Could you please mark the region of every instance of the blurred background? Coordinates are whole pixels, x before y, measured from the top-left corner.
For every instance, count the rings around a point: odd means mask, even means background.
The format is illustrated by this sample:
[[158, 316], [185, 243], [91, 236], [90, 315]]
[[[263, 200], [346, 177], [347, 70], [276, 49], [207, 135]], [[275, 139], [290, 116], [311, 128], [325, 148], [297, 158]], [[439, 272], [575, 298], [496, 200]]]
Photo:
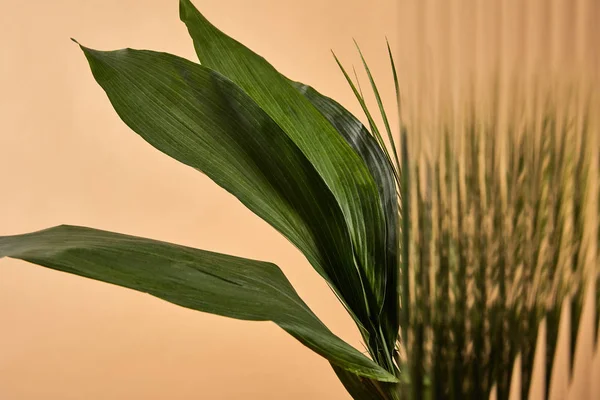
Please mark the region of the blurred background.
[[[281, 267], [304, 300], [335, 333], [362, 350], [355, 326], [325, 284], [293, 246], [208, 178], [154, 150], [121, 122], [100, 87], [94, 82], [85, 59], [70, 37], [89, 47], [107, 50], [128, 47], [164, 51], [196, 60], [185, 26], [179, 21], [177, 0], [65, 0], [17, 2], [0, 1], [0, 183], [0, 236], [30, 231], [64, 223], [83, 225], [273, 262]], [[385, 104], [393, 109], [395, 96], [385, 42], [386, 36], [396, 57], [402, 95], [404, 123], [425, 133], [421, 148], [435, 147], [435, 121], [463, 113], [464, 100], [478, 98], [495, 83], [506, 108], [516, 87], [524, 101], [550, 86], [559, 91], [569, 87], [598, 88], [600, 1], [590, 0], [475, 1], [339, 0], [276, 1], [272, 0], [195, 0], [195, 5], [218, 27], [263, 56], [288, 77], [305, 82], [338, 101], [362, 119], [362, 114], [330, 53], [332, 48], [345, 65], [360, 64], [352, 40], [358, 41], [378, 82]], [[0, 262], [0, 399], [350, 399], [327, 363], [271, 323], [249, 323], [186, 310], [139, 293], [48, 270], [6, 258]], [[592, 351], [593, 323], [589, 299], [583, 320], [588, 321], [581, 332], [573, 385], [569, 388], [565, 350], [559, 349], [553, 398], [600, 399], [600, 357]]]
[[[567, 199], [577, 192], [584, 193], [583, 252], [577, 267], [586, 278], [586, 294], [582, 296], [583, 308], [571, 372], [569, 347], [572, 311], [565, 303], [557, 333], [558, 339], [549, 388], [549, 399], [600, 399], [600, 360], [594, 346], [595, 329], [593, 287], [600, 274], [600, 259], [598, 255], [598, 202], [600, 142], [600, 28], [600, 0], [499, 0], [407, 1], [399, 0], [398, 7], [397, 61], [402, 99], [402, 122], [407, 126], [412, 154], [423, 172], [444, 153], [444, 134], [448, 135], [452, 152], [466, 175], [475, 165], [488, 170], [492, 164], [505, 175], [510, 169], [511, 157], [520, 151], [509, 144], [512, 137], [525, 138], [520, 149], [525, 156], [525, 172], [518, 177], [513, 189], [526, 191], [524, 220], [534, 221], [535, 200], [565, 192]], [[543, 289], [544, 282], [576, 281], [580, 278], [570, 274], [571, 260], [567, 260], [550, 276], [543, 277], [544, 267], [526, 277], [528, 263], [505, 266], [517, 272], [515, 298], [522, 297], [523, 304], [537, 304], [544, 309], [560, 296], [558, 286]], [[584, 159], [592, 161], [587, 189], [585, 179], [566, 179], [559, 182], [559, 186], [545, 185], [547, 177], [542, 173], [538, 182], [528, 178], [528, 162], [534, 160], [544, 172], [550, 162], [547, 156], [548, 137], [560, 129], [566, 141], [556, 148], [566, 149], [568, 164]], [[525, 252], [533, 250], [535, 240], [521, 236], [517, 229], [510, 233], [492, 228], [484, 216], [482, 227], [473, 222], [474, 215], [467, 215], [465, 221], [467, 236], [476, 243], [482, 236], [494, 245], [496, 235], [515, 243], [514, 252], [525, 247]], [[547, 326], [543, 322], [539, 331], [529, 394], [531, 399], [543, 399]], [[570, 253], [575, 247], [566, 246], [555, 238], [549, 238], [540, 249], [541, 258], [530, 264], [543, 265], [544, 253], [563, 247]], [[476, 160], [471, 159], [468, 152], [471, 129], [484, 138]], [[510, 212], [510, 182], [485, 196], [507, 203]], [[517, 361], [512, 377], [511, 398], [518, 399], [522, 375]], [[482, 188], [490, 183], [478, 169], [476, 185]], [[468, 291], [470, 296], [477, 292], [473, 278], [469, 278]], [[492, 277], [488, 286], [492, 297], [498, 285]], [[576, 229], [570, 221], [563, 226], [570, 236]], [[470, 267], [477, 275], [479, 261], [470, 260]], [[492, 142], [497, 146], [496, 151], [480, 150]], [[494, 267], [495, 259], [486, 258], [488, 270]], [[530, 236], [546, 236], [542, 229]], [[426, 186], [425, 172], [418, 177]], [[513, 260], [519, 261], [519, 254], [514, 254]], [[450, 299], [450, 311], [456, 300]], [[470, 316], [471, 324], [479, 317]], [[543, 214], [548, 210], [538, 204]]]

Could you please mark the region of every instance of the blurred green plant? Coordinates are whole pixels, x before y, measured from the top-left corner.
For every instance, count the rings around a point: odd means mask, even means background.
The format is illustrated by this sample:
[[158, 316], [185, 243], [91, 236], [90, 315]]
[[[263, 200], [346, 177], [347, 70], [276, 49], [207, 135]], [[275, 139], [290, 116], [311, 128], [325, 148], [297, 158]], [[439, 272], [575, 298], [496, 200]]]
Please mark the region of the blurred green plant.
[[[598, 188], [589, 115], [572, 115], [549, 94], [543, 104], [535, 103], [532, 119], [515, 106], [502, 129], [496, 114], [483, 118], [473, 108], [459, 121], [441, 123], [438, 145], [424, 153], [408, 142], [413, 130], [401, 121], [398, 147], [376, 83], [359, 50], [381, 117], [371, 114], [362, 92], [335, 58], [368, 119], [369, 129], [340, 104], [302, 83], [292, 81], [275, 70], [267, 61], [210, 24], [188, 0], [180, 0], [180, 15], [192, 38], [201, 65], [169, 54], [140, 50], [97, 51], [81, 46], [95, 78], [124, 122], [156, 149], [206, 174], [297, 246], [334, 292], [358, 326], [370, 358], [335, 336], [308, 308], [276, 265], [147, 239], [76, 226], [60, 226], [33, 233], [0, 238], [0, 257], [16, 258], [58, 270], [138, 290], [188, 308], [244, 320], [271, 320], [328, 361], [354, 399], [441, 399], [486, 398], [496, 386], [497, 399], [507, 399], [515, 359], [521, 357], [523, 399], [527, 398], [540, 323], [546, 318], [546, 388], [548, 393], [563, 302], [570, 301], [572, 318], [571, 351], [575, 345], [585, 290], [600, 273], [595, 249], [600, 241], [597, 217], [589, 209]], [[400, 90], [391, 51], [389, 55], [400, 112]], [[384, 135], [377, 126], [376, 117], [383, 121]]]

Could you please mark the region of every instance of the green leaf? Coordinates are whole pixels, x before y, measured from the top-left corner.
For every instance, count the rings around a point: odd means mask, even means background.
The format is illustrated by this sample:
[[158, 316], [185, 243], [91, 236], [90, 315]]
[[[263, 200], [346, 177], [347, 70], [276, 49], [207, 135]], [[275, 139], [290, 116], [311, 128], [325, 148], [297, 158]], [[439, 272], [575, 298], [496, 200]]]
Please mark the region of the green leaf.
[[354, 400], [387, 400], [391, 398], [387, 396], [387, 387], [384, 388], [380, 387], [379, 382], [363, 377], [358, 376], [334, 365], [333, 368], [338, 378], [348, 392]]
[[128, 49], [110, 52], [104, 52], [83, 48], [95, 78], [106, 92], [114, 108], [126, 124], [153, 146], [185, 164], [202, 171], [219, 185], [237, 197], [241, 202], [283, 234], [302, 251], [317, 271], [337, 288], [343, 288], [347, 306], [354, 310], [364, 306], [361, 278], [353, 263], [353, 250], [341, 211], [335, 199], [315, 169], [297, 147], [270, 117], [265, 113], [238, 87], [222, 75], [205, 67], [168, 54]]
[[394, 377], [329, 331], [300, 298], [279, 268], [273, 264], [210, 252], [153, 240], [76, 226], [61, 226], [22, 235], [0, 237], [0, 257], [16, 258], [53, 269], [137, 290], [187, 308], [243, 320], [272, 321], [312, 350], [326, 358], [335, 365], [361, 375], [381, 380], [394, 381]]
[[[394, 85], [396, 96], [397, 109], [398, 117], [402, 120], [401, 103], [401, 96], [397, 71], [394, 60], [393, 55], [389, 43], [386, 38], [386, 43], [392, 72], [393, 76]], [[400, 121], [400, 125], [402, 126], [402, 121]]]
[[[393, 152], [395, 164], [398, 170], [400, 168], [400, 162], [398, 157], [394, 139], [392, 135], [391, 129], [379, 91], [377, 87], [373, 76], [363, 55], [357, 42], [355, 40], [355, 44], [359, 53], [362, 62], [373, 90], [374, 95], [376, 99], [388, 138], [391, 147]], [[397, 83], [397, 78], [392, 58], [392, 67], [394, 70], [394, 79]], [[391, 52], [388, 45], [388, 50], [390, 53], [391, 58]]]
[[359, 85], [358, 78], [356, 86], [346, 70], [336, 55], [332, 52], [334, 58], [343, 75], [360, 105], [368, 121], [371, 130], [371, 134], [376, 138], [379, 145], [385, 152], [389, 162], [391, 162], [389, 155], [386, 150], [385, 144], [378, 128], [367, 106], [361, 89], [357, 85]]
[[[383, 305], [384, 313], [387, 318], [385, 327], [387, 331], [386, 337], [393, 338], [398, 331], [399, 321], [398, 272], [397, 262], [399, 249], [398, 234], [398, 200], [393, 169], [388, 162], [385, 154], [363, 124], [341, 105], [334, 100], [321, 94], [313, 88], [300, 82], [291, 82], [293, 86], [309, 100], [328, 120], [364, 161], [376, 182], [381, 202], [385, 213], [387, 250], [386, 254], [387, 258], [386, 262], [388, 278], [386, 282], [385, 300]], [[388, 348], [394, 348], [394, 342], [387, 343]]]
[[[201, 63], [225, 75], [243, 89], [286, 133], [308, 158], [330, 189], [340, 206], [352, 240], [358, 270], [362, 277], [365, 304], [370, 303], [369, 299], [373, 298], [377, 305], [352, 310], [372, 335], [380, 330], [378, 312], [384, 299], [387, 276], [385, 272], [385, 257], [386, 249], [384, 216], [375, 182], [365, 164], [323, 115], [263, 58], [217, 29], [198, 12], [189, 0], [180, 0], [180, 17], [187, 26]], [[337, 287], [343, 298], [348, 304], [351, 296], [355, 296], [357, 288]]]

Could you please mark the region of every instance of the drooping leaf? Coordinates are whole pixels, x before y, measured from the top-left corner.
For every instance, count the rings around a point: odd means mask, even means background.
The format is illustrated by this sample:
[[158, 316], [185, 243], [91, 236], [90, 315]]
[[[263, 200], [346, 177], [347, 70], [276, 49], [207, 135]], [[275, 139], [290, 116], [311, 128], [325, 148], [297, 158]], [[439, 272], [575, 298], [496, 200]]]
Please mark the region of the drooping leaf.
[[243, 320], [264, 321], [273, 321], [298, 340], [339, 367], [360, 375], [381, 380], [394, 380], [394, 377], [329, 331], [300, 298], [279, 268], [273, 264], [205, 251], [153, 240], [76, 226], [60, 226], [28, 234], [0, 237], [0, 258], [7, 257], [16, 258], [53, 269], [137, 290], [187, 308]]
[[[361, 324], [373, 335], [378, 336], [380, 329], [377, 322], [384, 298], [387, 276], [385, 272], [386, 260], [385, 221], [376, 185], [365, 164], [321, 113], [263, 58], [217, 29], [200, 14], [189, 0], [180, 0], [180, 17], [187, 26], [201, 63], [225, 75], [244, 90], [285, 132], [307, 157], [331, 190], [342, 210], [352, 240], [357, 267], [345, 265], [343, 268], [357, 268], [362, 277], [366, 307], [352, 310]], [[341, 297], [348, 303], [350, 296], [347, 291], [354, 293], [357, 288], [338, 287]]]
[[219, 185], [237, 197], [241, 202], [283, 234], [302, 251], [317, 271], [337, 288], [344, 288], [343, 296], [351, 310], [364, 310], [364, 300], [360, 275], [353, 266], [353, 250], [341, 211], [332, 194], [309, 161], [272, 119], [232, 82], [215, 71], [169, 54], [127, 49], [109, 52], [104, 52], [83, 48], [95, 78], [106, 92], [113, 106], [124, 122], [149, 143], [166, 154], [206, 174]]

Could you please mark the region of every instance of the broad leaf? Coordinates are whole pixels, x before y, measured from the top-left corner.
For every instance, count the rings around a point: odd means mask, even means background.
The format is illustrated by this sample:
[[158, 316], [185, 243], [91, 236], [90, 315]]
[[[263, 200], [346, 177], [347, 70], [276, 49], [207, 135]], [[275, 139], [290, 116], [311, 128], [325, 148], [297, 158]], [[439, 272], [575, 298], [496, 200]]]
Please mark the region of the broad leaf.
[[153, 146], [174, 158], [205, 173], [219, 185], [237, 197], [241, 202], [283, 234], [303, 252], [314, 267], [336, 288], [346, 288], [347, 306], [353, 310], [364, 306], [361, 278], [353, 265], [353, 251], [342, 213], [332, 194], [315, 169], [298, 148], [269, 116], [263, 111], [238, 87], [222, 75], [205, 67], [169, 54], [127, 49], [110, 52], [104, 52], [83, 48], [97, 82], [103, 87], [115, 109], [124, 122]]
[[[375, 182], [366, 165], [323, 115], [263, 58], [217, 29], [198, 12], [189, 0], [180, 0], [180, 14], [182, 21], [186, 23], [201, 63], [224, 74], [244, 90], [285, 132], [307, 157], [331, 190], [342, 210], [355, 249], [354, 253], [363, 282], [364, 302], [369, 305], [360, 309], [350, 308], [373, 336], [380, 336], [379, 315], [384, 300], [387, 281], [385, 221]], [[358, 288], [337, 286], [344, 300], [348, 303]], [[354, 266], [344, 265], [345, 270], [351, 270]]]
[[[387, 258], [386, 262], [388, 278], [386, 282], [384, 305], [384, 315], [388, 318], [385, 322], [386, 337], [394, 339], [398, 331], [399, 321], [398, 271], [397, 263], [398, 257], [398, 201], [394, 173], [385, 154], [363, 124], [341, 105], [334, 100], [321, 94], [310, 86], [297, 82], [291, 84], [310, 101], [328, 120], [362, 159], [367, 166], [377, 185], [379, 196], [385, 213], [387, 250], [385, 254]], [[394, 349], [395, 343], [391, 341], [387, 343], [389, 349]]]
[[394, 377], [329, 331], [300, 298], [279, 268], [273, 264], [210, 252], [153, 240], [76, 226], [61, 226], [23, 235], [0, 237], [0, 257], [16, 258], [53, 269], [125, 287], [147, 293], [183, 307], [238, 319], [260, 321], [273, 321], [305, 345], [326, 358], [335, 365], [361, 375], [381, 380], [394, 380]]

